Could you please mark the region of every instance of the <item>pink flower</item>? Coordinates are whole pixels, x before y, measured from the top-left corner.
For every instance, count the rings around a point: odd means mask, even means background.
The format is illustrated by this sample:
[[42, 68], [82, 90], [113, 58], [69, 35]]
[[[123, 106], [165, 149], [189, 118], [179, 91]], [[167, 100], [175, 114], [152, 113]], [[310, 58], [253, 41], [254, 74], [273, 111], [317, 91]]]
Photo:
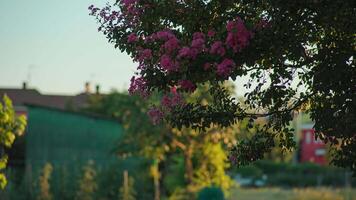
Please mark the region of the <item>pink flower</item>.
[[145, 49], [140, 51], [139, 50], [139, 55], [138, 60], [140, 63], [145, 62], [143, 61], [148, 60], [152, 58], [152, 50], [150, 49]]
[[161, 100], [161, 105], [168, 108], [171, 106], [171, 98], [169, 97], [170, 96], [164, 95]]
[[165, 42], [164, 47], [167, 52], [167, 53], [171, 53], [179, 47], [179, 40], [175, 37], [170, 38], [168, 41]]
[[242, 50], [244, 48], [248, 45], [250, 37], [251, 37], [251, 33], [245, 26], [243, 22], [240, 18], [236, 18], [238, 19], [235, 21], [229, 21], [226, 27], [228, 32], [228, 35], [226, 39], [226, 45], [231, 48], [232, 48], [235, 53]]
[[[228, 32], [232, 32], [236, 27], [236, 22], [234, 21], [229, 21], [226, 26], [226, 28]], [[240, 19], [239, 17], [238, 19]]]
[[138, 94], [145, 98], [149, 96], [149, 93], [148, 88], [146, 82], [146, 80], [142, 77], [136, 78], [134, 75], [131, 79], [131, 81], [130, 86], [128, 90], [130, 95]]
[[200, 49], [195, 48], [191, 48], [189, 52], [189, 57], [193, 59], [197, 59], [196, 58], [200, 51], [198, 50]]
[[185, 102], [184, 101], [181, 95], [177, 92], [176, 93], [172, 93], [173, 95], [171, 99], [171, 106], [174, 107], [180, 105], [181, 105]]
[[192, 48], [195, 48], [200, 50], [200, 49], [204, 48], [204, 46], [205, 40], [201, 38], [196, 38], [198, 39], [193, 39], [191, 45]]
[[196, 89], [196, 85], [191, 82], [192, 81], [186, 80], [180, 80], [178, 83], [181, 87], [183, 89], [190, 92], [194, 92]]
[[200, 32], [195, 32], [193, 35], [193, 40], [199, 39], [203, 39], [204, 41], [205, 37], [204, 33]]
[[128, 43], [137, 42], [138, 40], [138, 38], [135, 33], [131, 33], [128, 37], [127, 41]]
[[186, 58], [195, 59], [198, 54], [199, 54], [199, 50], [195, 48], [184, 47], [179, 50], [177, 58], [181, 59], [182, 58]]
[[163, 31], [160, 31], [156, 33], [156, 38], [162, 40], [168, 40], [174, 37], [175, 37], [173, 33], [171, 31], [167, 30]]
[[215, 31], [213, 30], [209, 30], [207, 34], [208, 37], [214, 37], [215, 33]]
[[211, 47], [210, 52], [210, 54], [216, 54], [222, 56], [224, 56], [226, 52], [224, 46], [223, 48], [223, 43], [220, 41], [215, 41]]
[[233, 69], [235, 66], [235, 64], [233, 60], [225, 58], [219, 65], [218, 63], [217, 69], [217, 73], [219, 76], [228, 77], [231, 73]]
[[177, 89], [174, 85], [172, 88], [171, 86], [170, 92], [173, 94], [177, 94]]
[[173, 71], [177, 71], [179, 66], [177, 62], [172, 61], [172, 59], [167, 55], [163, 55], [162, 57], [161, 55], [160, 64], [161, 68], [169, 72]]
[[171, 92], [171, 94], [169, 95], [164, 95], [162, 99], [161, 100], [161, 105], [165, 108], [169, 110], [175, 107], [175, 106], [182, 105], [183, 103], [183, 99], [179, 93], [175, 92]]
[[180, 49], [177, 57], [180, 58], [185, 58], [183, 57], [189, 58], [190, 56], [190, 48], [188, 47], [184, 47]]
[[164, 116], [163, 112], [159, 109], [154, 107], [155, 108], [151, 108], [148, 112], [148, 115], [154, 125], [155, 125], [159, 124], [162, 120]]

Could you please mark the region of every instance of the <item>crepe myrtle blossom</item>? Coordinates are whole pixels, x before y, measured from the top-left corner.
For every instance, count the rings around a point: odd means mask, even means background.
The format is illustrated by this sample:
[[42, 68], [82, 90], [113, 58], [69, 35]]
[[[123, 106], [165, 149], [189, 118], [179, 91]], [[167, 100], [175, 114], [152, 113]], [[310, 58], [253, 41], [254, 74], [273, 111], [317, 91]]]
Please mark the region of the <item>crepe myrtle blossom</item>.
[[143, 63], [144, 61], [149, 60], [152, 58], [152, 50], [150, 49], [142, 49], [144, 50], [140, 50], [138, 56], [139, 57], [135, 60], [139, 61], [139, 63]]
[[160, 64], [161, 68], [167, 71], [167, 72], [178, 71], [179, 65], [177, 61], [172, 60], [172, 58], [168, 55], [165, 54], [161, 56], [160, 60]]
[[170, 39], [165, 42], [163, 46], [167, 53], [171, 53], [177, 49], [178, 49], [179, 45], [179, 40], [175, 37], [171, 37]]
[[162, 120], [164, 116], [164, 114], [159, 108], [155, 107], [154, 107], [150, 109], [147, 113], [152, 123], [155, 125], [159, 124]]
[[195, 59], [199, 53], [199, 50], [195, 48], [183, 47], [179, 50], [177, 58], [180, 59], [186, 58], [187, 59]]
[[132, 34], [129, 34], [127, 38], [127, 42], [130, 43], [137, 42], [138, 40], [138, 38], [136, 34], [134, 33], [130, 33]]
[[209, 30], [207, 34], [208, 37], [214, 37], [216, 33], [214, 30]]
[[249, 40], [251, 37], [251, 33], [246, 27], [243, 22], [240, 18], [237, 18], [236, 20], [228, 22], [226, 27], [228, 34], [226, 40], [226, 45], [230, 48], [232, 48], [235, 53], [239, 52], [249, 44]]
[[177, 106], [185, 104], [182, 96], [177, 92], [170, 92], [172, 93], [163, 96], [161, 100], [161, 106], [164, 108], [169, 110]]
[[155, 38], [160, 40], [164, 40], [166, 41], [176, 36], [172, 33], [172, 31], [168, 29], [169, 30], [159, 31], [155, 34], [156, 37]]
[[216, 54], [222, 56], [224, 56], [226, 52], [225, 48], [223, 46], [223, 42], [219, 41], [215, 41], [211, 46], [210, 50], [210, 54]]
[[235, 62], [233, 60], [226, 58], [219, 64], [218, 63], [217, 69], [217, 73], [218, 75], [226, 78], [227, 77], [231, 74], [232, 71], [235, 66]]
[[181, 58], [190, 58], [191, 56], [191, 52], [189, 47], [182, 47], [179, 51], [178, 56], [176, 57]]
[[205, 47], [205, 40], [201, 38], [196, 39], [192, 40], [191, 47], [196, 49], [201, 50]]
[[205, 34], [201, 32], [197, 32], [193, 33], [193, 39], [205, 39]]
[[194, 92], [196, 89], [196, 85], [189, 80], [180, 80], [178, 83], [182, 89], [183, 89], [189, 92]]
[[135, 78], [137, 77], [133, 76], [130, 81], [130, 86], [128, 90], [130, 95], [138, 94], [144, 98], [147, 98], [149, 95], [149, 93], [146, 80], [142, 77]]

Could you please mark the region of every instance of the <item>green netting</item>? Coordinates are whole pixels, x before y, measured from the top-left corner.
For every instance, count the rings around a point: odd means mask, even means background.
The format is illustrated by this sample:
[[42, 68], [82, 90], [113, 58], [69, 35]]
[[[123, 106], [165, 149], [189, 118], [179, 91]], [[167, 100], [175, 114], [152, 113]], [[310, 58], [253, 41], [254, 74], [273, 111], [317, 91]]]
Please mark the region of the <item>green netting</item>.
[[99, 168], [108, 165], [116, 159], [112, 152], [115, 144], [123, 133], [122, 125], [115, 121], [73, 113], [33, 106], [28, 106], [28, 123], [26, 139], [26, 168], [35, 173], [42, 168], [44, 164], [48, 162], [55, 166], [65, 166], [73, 169], [86, 163], [92, 159]]

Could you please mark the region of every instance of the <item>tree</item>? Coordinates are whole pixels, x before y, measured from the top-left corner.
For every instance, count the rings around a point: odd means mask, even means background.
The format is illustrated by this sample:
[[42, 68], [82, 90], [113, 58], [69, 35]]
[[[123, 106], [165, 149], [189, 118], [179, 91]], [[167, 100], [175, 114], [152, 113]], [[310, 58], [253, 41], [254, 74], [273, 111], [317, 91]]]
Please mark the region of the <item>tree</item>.
[[[248, 118], [253, 122], [256, 118], [268, 117], [268, 121], [259, 131], [259, 136], [235, 149], [239, 155], [238, 149], [253, 149], [250, 155], [242, 155], [249, 161], [260, 159], [263, 151], [269, 151], [274, 144], [267, 142], [278, 136], [283, 147], [290, 149], [295, 145], [293, 141], [293, 130], [287, 126], [292, 119], [292, 114], [307, 105], [309, 114], [315, 122], [315, 128], [318, 138], [340, 147], [336, 151], [333, 161], [336, 165], [344, 166], [356, 171], [356, 122], [356, 99], [355, 34], [356, 27], [355, 2], [351, 0], [294, 0], [286, 2], [281, 0], [268, 0], [264, 1], [246, 0], [239, 1], [227, 0], [193, 0], [176, 1], [136, 0], [119, 0], [114, 6], [109, 5], [101, 9], [90, 6], [91, 15], [96, 16], [100, 24], [99, 28], [116, 47], [126, 52], [139, 63], [137, 75], [131, 79], [130, 91], [139, 93], [144, 97], [157, 90], [168, 93], [174, 88], [181, 93], [193, 93], [197, 85], [209, 83], [210, 92], [214, 99], [213, 104], [203, 105], [197, 102], [175, 104], [169, 113], [164, 109], [165, 105], [160, 105], [153, 114], [156, 119], [164, 118], [176, 127], [188, 126], [204, 130], [213, 123], [226, 127], [240, 120]], [[221, 82], [229, 79], [236, 80], [249, 90], [243, 104], [237, 101], [222, 87]], [[246, 161], [236, 160], [240, 164]], [[241, 77], [248, 77], [246, 81]]]
[[7, 182], [6, 178], [3, 172], [3, 171], [6, 167], [7, 162], [8, 158], [6, 154], [4, 154], [4, 148], [10, 148], [14, 141], [17, 135], [20, 135], [24, 132], [26, 124], [26, 120], [24, 116], [17, 116], [13, 108], [11, 100], [5, 95], [3, 98], [3, 103], [0, 102], [0, 187], [2, 190], [5, 186]]
[[51, 176], [53, 169], [52, 165], [50, 163], [46, 163], [43, 168], [42, 171], [42, 172], [39, 178], [39, 188], [40, 190], [37, 199], [40, 200], [52, 200], [53, 198], [53, 196], [50, 189], [50, 182]]
[[[125, 157], [134, 155], [143, 156], [152, 160], [150, 171], [154, 180], [155, 190], [155, 200], [167, 193], [173, 193], [174, 189], [182, 185], [175, 185], [174, 187], [164, 188], [162, 182], [178, 172], [173, 170], [171, 159], [178, 156], [183, 159], [184, 176], [185, 178], [183, 187], [188, 187], [189, 192], [196, 192], [202, 185], [194, 182], [194, 177], [197, 176], [196, 171], [203, 165], [207, 168], [214, 168], [219, 169], [217, 173], [210, 173], [208, 178], [215, 179], [223, 175], [228, 181], [228, 176], [224, 173], [228, 166], [226, 160], [225, 150], [233, 145], [235, 136], [233, 130], [221, 130], [216, 127], [208, 130], [207, 134], [199, 134], [199, 132], [192, 129], [186, 128], [180, 130], [171, 128], [165, 124], [153, 125], [147, 115], [149, 103], [141, 100], [138, 96], [133, 96], [123, 93], [112, 93], [106, 96], [100, 97], [100, 100], [96, 99], [92, 100], [87, 110], [93, 112], [104, 114], [108, 116], [114, 117], [121, 121], [126, 130], [124, 135], [119, 142], [117, 146], [117, 152], [120, 156]], [[211, 162], [205, 162], [203, 153], [202, 152], [209, 149], [210, 142], [217, 145], [224, 144], [218, 148], [223, 151], [220, 158], [217, 163]], [[213, 183], [217, 186], [221, 186], [225, 189], [229, 188], [230, 184], [224, 185], [224, 183], [217, 181]], [[210, 96], [198, 95], [201, 99], [202, 103], [210, 100]], [[150, 96], [154, 100], [159, 99], [160, 94]], [[205, 87], [198, 90], [204, 93]], [[188, 97], [188, 101], [195, 97]], [[173, 191], [168, 190], [173, 188]], [[182, 99], [185, 97], [178, 97]], [[176, 168], [175, 170], [181, 170]]]
[[204, 141], [202, 152], [199, 152], [203, 155], [199, 157], [201, 163], [196, 171], [196, 175], [193, 179], [192, 188], [193, 186], [196, 192], [206, 187], [218, 186], [220, 188], [227, 194], [229, 190], [233, 184], [232, 179], [227, 175], [225, 171], [229, 166], [227, 162], [227, 156], [220, 143], [213, 143], [208, 141]]
[[95, 196], [94, 196], [97, 189], [96, 176], [96, 171], [94, 167], [94, 162], [92, 161], [88, 161], [88, 164], [83, 167], [83, 175], [81, 179], [79, 181], [79, 189], [76, 195], [76, 199], [81, 200], [91, 200], [95, 199]]
[[[126, 93], [114, 92], [104, 97], [98, 96], [93, 96], [90, 100], [88, 108], [84, 111], [100, 114], [117, 119], [122, 123], [125, 130], [125, 135], [119, 141], [115, 150], [116, 153], [122, 158], [126, 158], [132, 156], [141, 156], [152, 161], [151, 168], [157, 170], [157, 173], [151, 173], [155, 186], [155, 197], [159, 197], [161, 192], [160, 179], [160, 171], [159, 167], [164, 159], [167, 148], [167, 139], [170, 132], [168, 127], [163, 124], [155, 126], [153, 125], [147, 115], [149, 105], [147, 102], [143, 102], [138, 96], [130, 96]], [[151, 99], [154, 101], [155, 97]]]

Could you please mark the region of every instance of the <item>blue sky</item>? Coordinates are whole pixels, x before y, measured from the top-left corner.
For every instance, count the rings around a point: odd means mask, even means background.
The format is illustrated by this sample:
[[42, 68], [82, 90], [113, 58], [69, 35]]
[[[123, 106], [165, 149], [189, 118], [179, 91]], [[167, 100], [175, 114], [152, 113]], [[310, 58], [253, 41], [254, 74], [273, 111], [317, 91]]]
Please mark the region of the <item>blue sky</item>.
[[107, 0], [33, 0], [29, 1], [19, 0], [0, 0], [0, 87], [21, 87], [22, 81], [28, 80], [30, 87], [36, 88], [45, 93], [56, 93], [71, 94], [81, 92], [86, 81], [90, 81], [92, 85], [100, 84], [103, 92], [109, 91], [113, 88], [122, 90], [127, 88], [136, 66], [127, 55], [122, 53], [107, 42], [105, 36], [97, 31], [97, 25], [94, 17], [88, 15], [87, 7], [91, 4], [104, 5]]
[[[108, 92], [112, 89], [124, 90], [128, 88], [130, 79], [136, 68], [136, 64], [132, 62], [129, 56], [110, 45], [102, 33], [98, 32], [95, 18], [88, 15], [88, 6], [92, 4], [100, 7], [105, 5], [107, 1], [112, 2], [113, 0], [11, 0], [0, 0], [0, 87], [20, 88], [23, 81], [27, 81], [30, 88], [35, 88], [44, 93], [75, 94], [84, 91], [84, 82], [90, 81], [92, 86], [99, 84], [102, 92]], [[238, 87], [236, 91], [238, 95], [244, 94], [245, 90], [242, 86], [242, 81], [236, 81]]]

